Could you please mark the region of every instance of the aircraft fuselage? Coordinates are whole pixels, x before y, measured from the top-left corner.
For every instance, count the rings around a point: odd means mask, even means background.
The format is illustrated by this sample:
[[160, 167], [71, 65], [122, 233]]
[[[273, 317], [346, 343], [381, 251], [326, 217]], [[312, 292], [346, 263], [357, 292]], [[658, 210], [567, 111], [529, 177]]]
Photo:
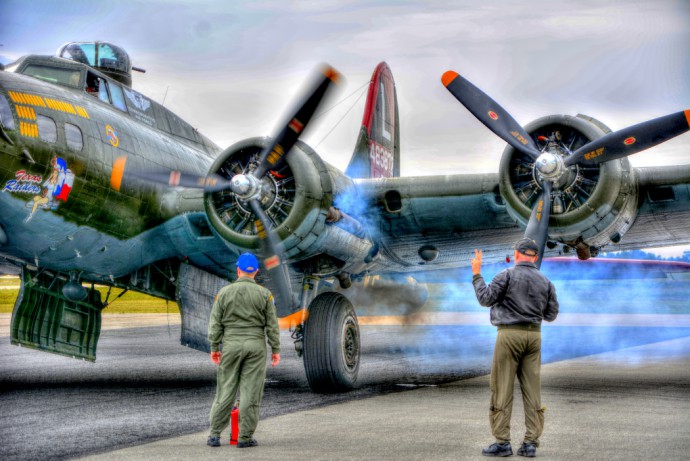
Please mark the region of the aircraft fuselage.
[[[29, 56], [20, 61], [14, 72], [0, 72], [0, 97], [4, 99], [3, 126], [6, 140], [0, 140], [0, 210], [4, 235], [14, 236], [2, 248], [3, 255], [57, 270], [78, 270], [105, 273], [116, 276], [128, 273], [145, 263], [165, 258], [165, 247], [147, 244], [161, 238], [164, 233], [155, 230], [178, 212], [161, 207], [164, 194], [173, 192], [140, 182], [128, 184], [116, 191], [110, 187], [110, 177], [114, 158], [127, 155], [130, 165], [149, 171], [183, 169], [204, 175], [220, 149], [162, 106], [83, 64], [47, 56]], [[51, 71], [70, 76], [71, 80], [58, 84], [43, 80]], [[83, 89], [96, 77], [102, 90], [92, 95]], [[200, 196], [193, 208], [203, 212], [203, 204]]]

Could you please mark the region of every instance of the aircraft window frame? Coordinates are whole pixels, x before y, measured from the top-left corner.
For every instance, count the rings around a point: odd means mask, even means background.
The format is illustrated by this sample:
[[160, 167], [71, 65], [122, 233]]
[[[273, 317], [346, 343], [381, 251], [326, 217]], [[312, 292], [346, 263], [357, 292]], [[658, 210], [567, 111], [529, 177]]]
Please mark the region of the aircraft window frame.
[[47, 116], [38, 114], [36, 118], [38, 129], [39, 138], [45, 142], [56, 143], [58, 138], [57, 127], [56, 122], [51, 118]]
[[[55, 84], [76, 88], [80, 88], [81, 76], [81, 70], [63, 67], [44, 65], [33, 63], [29, 63], [21, 69], [21, 74], [31, 76], [40, 80]], [[44, 72], [44, 75], [39, 74], [38, 72]]]
[[10, 105], [5, 96], [0, 94], [0, 124], [4, 128], [10, 130], [15, 130], [16, 126], [13, 114]]
[[66, 142], [68, 147], [73, 150], [78, 151], [82, 151], [84, 143], [82, 130], [76, 125], [69, 123], [65, 123], [64, 127]]
[[168, 122], [170, 128], [170, 132], [174, 135], [187, 139], [191, 141], [196, 141], [196, 139], [193, 127], [178, 116], [170, 111], [166, 111]]
[[127, 110], [124, 93], [121, 87], [111, 82], [108, 82], [108, 87], [110, 92], [110, 96], [112, 101], [112, 105], [119, 110], [123, 112], [127, 113]]
[[88, 72], [85, 84], [85, 91], [90, 95], [94, 97], [107, 104], [111, 104], [109, 93], [109, 91], [107, 87], [108, 83], [106, 79], [92, 72]]
[[99, 77], [98, 99], [107, 104], [111, 104], [109, 88], [108, 87], [108, 82], [104, 79]]
[[62, 57], [94, 67], [96, 64], [96, 43], [70, 43], [61, 50], [60, 56]]

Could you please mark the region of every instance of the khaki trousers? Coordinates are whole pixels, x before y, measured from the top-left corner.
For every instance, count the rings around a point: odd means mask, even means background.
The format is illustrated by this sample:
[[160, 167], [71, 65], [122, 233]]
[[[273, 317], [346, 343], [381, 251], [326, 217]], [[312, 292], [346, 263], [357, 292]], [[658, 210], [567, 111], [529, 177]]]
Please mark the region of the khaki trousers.
[[260, 406], [263, 395], [266, 366], [266, 344], [264, 338], [238, 338], [224, 343], [221, 361], [217, 371], [217, 389], [210, 415], [210, 435], [217, 436], [229, 425], [231, 410], [235, 400], [238, 389], [240, 393], [240, 413], [238, 441], [246, 442], [251, 440], [258, 424]]
[[541, 404], [540, 377], [541, 355], [541, 334], [538, 328], [532, 328], [517, 326], [499, 326], [494, 353], [490, 380], [491, 394], [490, 423], [493, 435], [498, 443], [510, 442], [510, 424], [512, 412], [514, 380], [517, 375], [523, 398], [526, 430], [524, 441], [538, 446], [540, 437], [543, 431], [544, 421], [544, 408]]

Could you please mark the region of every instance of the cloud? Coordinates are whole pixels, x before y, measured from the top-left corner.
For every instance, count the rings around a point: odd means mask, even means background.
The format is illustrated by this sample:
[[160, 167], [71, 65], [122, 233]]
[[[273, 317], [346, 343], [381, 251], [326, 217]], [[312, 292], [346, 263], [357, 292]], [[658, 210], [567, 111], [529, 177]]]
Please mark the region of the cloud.
[[[346, 79], [337, 97], [344, 98], [367, 82], [378, 61], [387, 61], [395, 76], [400, 106], [403, 174], [496, 171], [504, 144], [471, 116], [440, 84], [440, 75], [451, 68], [461, 73], [493, 97], [522, 124], [548, 114], [589, 114], [616, 129], [689, 107], [690, 98], [690, 6], [688, 2], [563, 0], [513, 1], [324, 1], [290, 2], [268, 1], [202, 2], [187, 0], [165, 1], [89, 1], [57, 2], [38, 0], [30, 3], [8, 0], [3, 3], [2, 53], [6, 58], [34, 52], [50, 53], [67, 40], [106, 39], [127, 48], [135, 65], [146, 68], [148, 74], [134, 76], [134, 87], [166, 105], [223, 147], [247, 137], [270, 134], [313, 67], [327, 61], [343, 73]], [[329, 163], [344, 169], [352, 152], [363, 109], [363, 100], [351, 110], [349, 101], [320, 120], [308, 138]], [[688, 135], [655, 150], [653, 155], [640, 154], [631, 158], [634, 165], [686, 163], [690, 157], [690, 140]]]

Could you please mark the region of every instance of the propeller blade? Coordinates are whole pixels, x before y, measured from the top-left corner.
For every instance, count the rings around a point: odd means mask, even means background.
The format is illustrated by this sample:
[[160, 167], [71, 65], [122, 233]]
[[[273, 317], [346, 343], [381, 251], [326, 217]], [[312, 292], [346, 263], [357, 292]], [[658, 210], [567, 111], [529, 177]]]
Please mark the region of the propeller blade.
[[495, 101], [474, 85], [454, 71], [446, 71], [442, 77], [442, 82], [451, 94], [460, 102], [481, 122], [494, 133], [513, 147], [535, 159], [540, 155], [539, 150], [531, 137], [513, 117]]
[[564, 163], [567, 167], [577, 164], [596, 164], [629, 156], [664, 142], [686, 132], [690, 129], [690, 109], [654, 119], [610, 133], [579, 148], [570, 156], [566, 158]]
[[271, 224], [269, 219], [257, 199], [251, 199], [249, 203], [257, 219], [255, 223], [265, 259], [263, 263], [271, 277], [276, 283], [278, 287], [278, 297], [277, 302], [282, 303], [291, 308], [295, 305], [287, 266], [281, 261], [282, 245], [275, 234], [271, 230]]
[[339, 73], [330, 66], [324, 65], [320, 70], [319, 75], [297, 110], [277, 135], [273, 139], [273, 143], [265, 148], [261, 154], [259, 165], [251, 174], [260, 179], [269, 169], [274, 169], [284, 156], [290, 151], [316, 111], [332, 83], [337, 83], [340, 77]]
[[548, 225], [551, 212], [551, 200], [552, 182], [544, 179], [543, 184], [543, 190], [541, 195], [533, 207], [530, 219], [527, 225], [524, 236], [535, 241], [539, 249], [538, 258], [536, 264], [539, 269], [543, 257], [544, 249], [548, 235]]
[[123, 178], [135, 178], [147, 182], [162, 184], [174, 187], [178, 186], [190, 188], [204, 189], [205, 191], [212, 192], [231, 188], [231, 182], [222, 176], [213, 174], [204, 176], [179, 171], [151, 172], [144, 172], [128, 169], [125, 175], [126, 156], [121, 156], [116, 159], [113, 165], [111, 176], [111, 187], [115, 190], [119, 191], [121, 187]]

